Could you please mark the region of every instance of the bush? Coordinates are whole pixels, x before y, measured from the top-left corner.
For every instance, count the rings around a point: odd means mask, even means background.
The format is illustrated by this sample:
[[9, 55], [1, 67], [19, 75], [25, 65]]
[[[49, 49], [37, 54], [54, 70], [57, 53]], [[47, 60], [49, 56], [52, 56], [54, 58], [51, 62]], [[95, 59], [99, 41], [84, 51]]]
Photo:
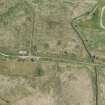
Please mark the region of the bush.
[[44, 74], [44, 72], [42, 68], [38, 66], [35, 71], [35, 75], [38, 76], [43, 76]]

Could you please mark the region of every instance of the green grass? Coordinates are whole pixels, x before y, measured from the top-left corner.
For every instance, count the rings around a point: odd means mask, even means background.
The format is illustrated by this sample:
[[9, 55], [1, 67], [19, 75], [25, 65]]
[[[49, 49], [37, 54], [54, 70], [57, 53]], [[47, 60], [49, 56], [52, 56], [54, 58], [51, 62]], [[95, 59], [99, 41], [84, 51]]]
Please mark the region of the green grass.
[[10, 8], [9, 8], [7, 12], [2, 14], [0, 17], [0, 21], [6, 23], [13, 21], [13, 18], [16, 17], [18, 12], [23, 10], [24, 12], [25, 10], [25, 14], [23, 15], [27, 14], [27, 15], [31, 14], [32, 10], [31, 11], [31, 7], [28, 7], [30, 6], [26, 3], [28, 2], [24, 2], [22, 3], [18, 3], [14, 6]]
[[87, 35], [85, 33], [86, 29], [88, 29], [89, 28], [94, 30], [95, 28], [95, 30], [97, 29], [99, 30], [95, 33], [97, 34], [90, 34], [92, 33], [88, 34], [88, 39], [89, 37], [88, 42], [88, 44], [90, 48], [94, 49], [95, 48], [100, 44], [102, 46], [104, 46], [105, 42], [105, 38], [104, 35], [100, 34], [102, 35], [99, 35], [101, 31], [102, 32], [105, 30], [101, 29], [100, 24], [100, 18], [99, 14], [100, 16], [100, 11], [98, 7], [97, 7], [96, 11], [92, 14], [90, 19], [86, 19], [85, 21], [85, 18], [88, 17], [89, 14], [85, 17], [84, 17], [80, 19], [78, 24], [80, 28], [80, 30], [81, 30], [83, 35], [80, 36], [85, 37], [86, 37], [87, 40]]
[[91, 21], [93, 25], [95, 28], [99, 28], [99, 10], [98, 9], [94, 12], [96, 13], [93, 13]]
[[43, 76], [44, 74], [44, 70], [40, 67], [42, 66], [38, 66], [35, 71], [35, 76]]
[[[86, 19], [84, 22], [82, 18], [79, 20], [79, 26], [83, 28], [87, 27], [88, 28], [95, 28], [100, 29], [99, 24], [99, 17], [100, 19], [99, 14], [99, 10], [98, 9], [92, 14], [91, 19]], [[89, 15], [88, 13], [87, 17]], [[84, 18], [85, 18], [85, 17], [84, 16]]]

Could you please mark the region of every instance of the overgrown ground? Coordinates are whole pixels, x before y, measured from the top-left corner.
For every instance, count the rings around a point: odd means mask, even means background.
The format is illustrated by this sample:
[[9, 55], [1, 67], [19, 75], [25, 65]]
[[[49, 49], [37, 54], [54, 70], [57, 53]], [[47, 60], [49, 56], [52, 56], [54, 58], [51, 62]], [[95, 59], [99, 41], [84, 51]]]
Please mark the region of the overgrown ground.
[[[95, 87], [95, 83], [94, 66], [84, 65], [68, 63], [63, 63], [47, 62], [41, 62], [31, 63], [28, 61], [23, 62], [15, 62], [15, 64], [14, 64], [11, 62], [1, 62], [0, 65], [1, 66], [6, 69], [0, 70], [0, 97], [1, 97], [6, 100], [11, 104], [12, 102], [12, 105], [27, 105], [29, 102], [30, 104], [31, 105], [69, 105], [73, 104], [78, 105], [78, 104], [83, 105], [95, 105], [95, 90], [94, 92]], [[21, 64], [23, 65], [25, 66], [21, 66]], [[10, 66], [7, 65], [9, 64]]]
[[[81, 17], [81, 18], [76, 21], [78, 21], [77, 23], [79, 28], [78, 29], [81, 33], [81, 35], [86, 44], [92, 55], [94, 55], [96, 58], [96, 62], [100, 63], [104, 63], [105, 61], [105, 45], [104, 47], [105, 43], [105, 39], [104, 32], [105, 34], [105, 29], [102, 28], [100, 24], [101, 16], [102, 9], [105, 5], [105, 4], [104, 0], [102, 0], [98, 2], [95, 7], [93, 7], [92, 11], [86, 12], [88, 13], [82, 16]], [[102, 22], [103, 26], [105, 24], [105, 20], [104, 17], [105, 13], [103, 13], [102, 20], [103, 24]]]
[[62, 0], [52, 1], [48, 0], [44, 1], [38, 0], [33, 0], [29, 1], [23, 0], [14, 1], [10, 0], [10, 2], [7, 1], [9, 0], [3, 0], [1, 1], [2, 7], [1, 5], [0, 20], [1, 20], [0, 27], [0, 51], [6, 54], [13, 55], [18, 55], [20, 50], [25, 50], [33, 55], [50, 56], [62, 57], [67, 59], [74, 59], [83, 61], [88, 59], [88, 56], [81, 42], [72, 28], [71, 25], [72, 18], [84, 12], [82, 8], [88, 7], [87, 6], [87, 5], [91, 5], [90, 8], [88, 6], [89, 10], [93, 4], [94, 6], [94, 0], [92, 4], [89, 2], [91, 1], [85, 1], [85, 2], [81, 4], [82, 0], [74, 1]]
[[[104, 73], [105, 67], [104, 63], [105, 59], [104, 50], [105, 50], [104, 43], [105, 45], [104, 29], [101, 28], [99, 23], [100, 19], [100, 15], [101, 7], [104, 6], [104, 0], [101, 0], [96, 6], [94, 5], [98, 2], [94, 0], [60, 0], [13, 0], [1, 0], [0, 3], [0, 105], [104, 105], [105, 103], [104, 98], [105, 100], [104, 90], [105, 92], [105, 80]], [[27, 51], [28, 55], [23, 60], [22, 56], [19, 56], [19, 51]], [[103, 18], [104, 21], [104, 15]]]

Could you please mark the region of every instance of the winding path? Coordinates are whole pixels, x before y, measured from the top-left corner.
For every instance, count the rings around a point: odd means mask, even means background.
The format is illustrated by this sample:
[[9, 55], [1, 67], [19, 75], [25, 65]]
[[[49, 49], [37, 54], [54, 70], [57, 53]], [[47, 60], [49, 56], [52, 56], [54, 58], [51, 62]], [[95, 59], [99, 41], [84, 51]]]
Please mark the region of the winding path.
[[105, 10], [105, 6], [103, 6], [101, 11], [100, 20], [100, 27], [104, 29], [105, 29], [105, 27], [103, 23], [103, 15]]

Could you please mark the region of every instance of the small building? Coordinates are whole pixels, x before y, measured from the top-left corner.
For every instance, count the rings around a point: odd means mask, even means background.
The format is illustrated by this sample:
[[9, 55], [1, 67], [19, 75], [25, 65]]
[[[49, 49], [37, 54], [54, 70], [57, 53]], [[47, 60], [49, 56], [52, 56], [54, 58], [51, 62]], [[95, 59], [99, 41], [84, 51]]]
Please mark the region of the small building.
[[28, 58], [28, 51], [24, 50], [20, 50], [22, 51], [19, 51], [19, 61], [23, 61]]
[[21, 50], [20, 52], [19, 50], [19, 55], [22, 56], [28, 56], [28, 52], [25, 50]]

